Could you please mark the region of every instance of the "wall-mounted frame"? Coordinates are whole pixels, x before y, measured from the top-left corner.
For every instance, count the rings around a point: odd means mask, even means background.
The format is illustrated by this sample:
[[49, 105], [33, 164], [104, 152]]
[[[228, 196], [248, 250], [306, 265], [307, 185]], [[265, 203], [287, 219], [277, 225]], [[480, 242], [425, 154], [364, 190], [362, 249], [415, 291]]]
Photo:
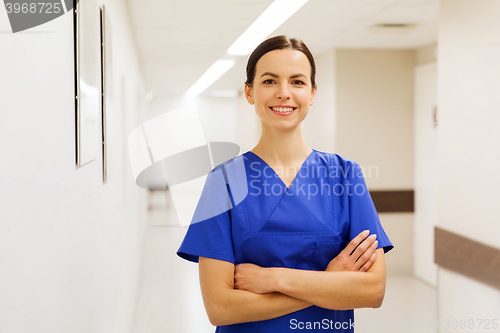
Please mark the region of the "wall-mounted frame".
[[104, 5], [102, 5], [100, 12], [101, 34], [100, 32], [101, 40], [101, 112], [101, 117], [102, 149], [102, 159], [103, 183], [107, 183], [107, 161], [106, 118], [106, 111], [112, 97], [112, 50], [111, 25], [108, 13]]
[[74, 8], [74, 40], [75, 62], [75, 133], [76, 165], [81, 166], [90, 162], [99, 156], [100, 146], [100, 102], [100, 93], [101, 89], [100, 84], [101, 63], [100, 58], [100, 20], [99, 9], [97, 5], [97, 0], [87, 0], [83, 1], [73, 2]]

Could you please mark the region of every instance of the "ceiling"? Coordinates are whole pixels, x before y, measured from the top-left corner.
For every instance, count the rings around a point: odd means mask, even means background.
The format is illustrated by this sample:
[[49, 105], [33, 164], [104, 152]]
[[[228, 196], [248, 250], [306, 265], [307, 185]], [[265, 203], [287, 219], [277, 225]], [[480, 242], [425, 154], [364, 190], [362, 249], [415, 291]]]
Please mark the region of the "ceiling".
[[[133, 32], [146, 80], [147, 91], [153, 93], [154, 97], [184, 94], [215, 61], [227, 56], [226, 51], [231, 45], [258, 17], [274, 0], [127, 0]], [[284, 34], [288, 36], [302, 38], [315, 57], [332, 48], [411, 49], [431, 44], [437, 42], [437, 27], [439, 8], [439, 0], [309, 0], [304, 6], [269, 36]], [[205, 91], [233, 89], [243, 91], [247, 56], [236, 57], [236, 65]], [[399, 23], [414, 24], [413, 29], [408, 30], [394, 29], [371, 29], [373, 25], [382, 23]]]

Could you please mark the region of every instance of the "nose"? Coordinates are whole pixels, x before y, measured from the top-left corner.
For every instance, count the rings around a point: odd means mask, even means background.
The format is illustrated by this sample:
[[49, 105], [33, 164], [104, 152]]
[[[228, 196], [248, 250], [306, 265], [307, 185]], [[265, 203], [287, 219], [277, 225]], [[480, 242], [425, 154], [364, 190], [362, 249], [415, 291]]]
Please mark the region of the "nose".
[[291, 94], [287, 83], [282, 83], [282, 84], [278, 86], [278, 88], [276, 96], [279, 99], [287, 100], [291, 98]]

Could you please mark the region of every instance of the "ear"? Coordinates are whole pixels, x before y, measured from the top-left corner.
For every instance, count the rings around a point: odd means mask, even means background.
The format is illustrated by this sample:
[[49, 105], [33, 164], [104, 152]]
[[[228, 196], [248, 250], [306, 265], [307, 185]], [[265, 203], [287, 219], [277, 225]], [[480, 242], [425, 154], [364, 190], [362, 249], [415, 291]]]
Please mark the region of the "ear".
[[253, 93], [253, 89], [248, 86], [248, 84], [245, 84], [245, 96], [250, 105], [252, 105], [254, 104]]
[[315, 97], [317, 91], [317, 87], [316, 87], [312, 90], [310, 100], [310, 105], [311, 107], [314, 103]]

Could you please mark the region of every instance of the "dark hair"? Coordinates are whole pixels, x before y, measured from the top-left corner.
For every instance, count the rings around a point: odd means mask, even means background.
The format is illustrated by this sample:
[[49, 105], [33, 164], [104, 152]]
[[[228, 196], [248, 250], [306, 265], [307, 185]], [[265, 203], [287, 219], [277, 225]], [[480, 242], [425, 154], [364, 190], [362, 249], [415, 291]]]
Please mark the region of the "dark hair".
[[245, 83], [250, 87], [252, 87], [256, 69], [256, 65], [259, 59], [265, 54], [271, 51], [281, 49], [291, 49], [300, 51], [305, 54], [309, 61], [311, 66], [311, 78], [312, 88], [316, 87], [315, 77], [316, 69], [314, 59], [311, 53], [303, 41], [298, 38], [289, 38], [284, 35], [281, 35], [269, 38], [261, 43], [252, 53], [249, 58], [246, 69], [247, 79]]

